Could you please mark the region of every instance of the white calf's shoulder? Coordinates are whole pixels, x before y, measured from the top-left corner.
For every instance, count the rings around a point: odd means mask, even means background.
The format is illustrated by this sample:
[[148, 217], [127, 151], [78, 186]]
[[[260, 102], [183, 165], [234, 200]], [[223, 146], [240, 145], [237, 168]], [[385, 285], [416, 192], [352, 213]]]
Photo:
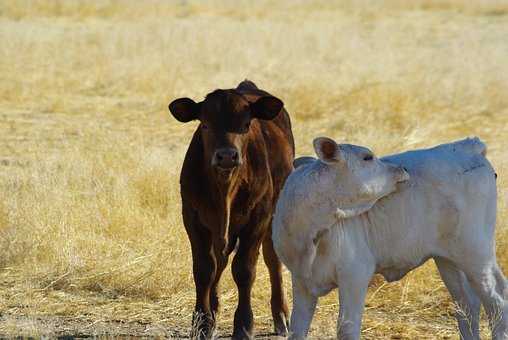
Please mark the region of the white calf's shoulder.
[[321, 190], [319, 186], [334, 186], [333, 182], [322, 173], [328, 171], [325, 165], [319, 160], [307, 163], [297, 168], [289, 175], [279, 196], [275, 212], [272, 229], [272, 237], [275, 250], [283, 262], [289, 267], [299, 267], [303, 272], [308, 271], [314, 257], [313, 239], [317, 236], [320, 230], [327, 228], [336, 221], [333, 213], [335, 208], [333, 200]]

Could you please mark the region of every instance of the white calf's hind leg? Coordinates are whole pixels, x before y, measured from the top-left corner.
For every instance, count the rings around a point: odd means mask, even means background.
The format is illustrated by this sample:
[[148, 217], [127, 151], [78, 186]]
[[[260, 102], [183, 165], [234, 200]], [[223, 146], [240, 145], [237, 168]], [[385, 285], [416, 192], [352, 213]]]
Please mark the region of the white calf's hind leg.
[[449, 260], [442, 258], [434, 258], [435, 262], [442, 278], [449, 292], [459, 309], [456, 313], [461, 339], [466, 340], [479, 340], [479, 323], [481, 302], [470, 285], [465, 274], [461, 271], [457, 269], [455, 265]]
[[494, 274], [496, 278], [496, 281], [497, 285], [496, 285], [498, 293], [502, 295], [506, 301], [507, 299], [508, 301], [508, 281], [501, 270], [498, 265], [496, 265], [494, 270]]
[[472, 286], [479, 296], [489, 318], [489, 321], [492, 332], [492, 339], [497, 340], [508, 340], [508, 302], [505, 296], [505, 292], [506, 280], [499, 280], [504, 278], [495, 261], [483, 266], [477, 266], [466, 271], [466, 274]]
[[292, 279], [293, 295], [293, 306], [290, 323], [290, 335], [289, 339], [305, 339], [307, 335], [314, 313], [318, 297], [309, 292], [302, 279], [297, 278], [293, 275]]
[[504, 334], [500, 337], [503, 339], [508, 339], [508, 282], [505, 277], [503, 273], [497, 264], [496, 264], [494, 268], [494, 275], [496, 279], [496, 290], [500, 296], [504, 299], [504, 308], [503, 312], [504, 324]]

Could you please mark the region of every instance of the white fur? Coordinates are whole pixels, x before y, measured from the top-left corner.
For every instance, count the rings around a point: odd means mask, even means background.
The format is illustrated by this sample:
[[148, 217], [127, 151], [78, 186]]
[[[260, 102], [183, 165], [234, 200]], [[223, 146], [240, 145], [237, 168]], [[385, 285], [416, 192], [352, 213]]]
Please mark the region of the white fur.
[[[364, 303], [369, 281], [374, 273], [380, 273], [389, 281], [398, 280], [430, 258], [434, 258], [443, 279], [453, 298], [464, 311], [457, 315], [461, 334], [464, 339], [479, 339], [478, 329], [480, 301], [493, 322], [493, 339], [508, 339], [508, 284], [496, 262], [494, 237], [496, 214], [496, 184], [494, 171], [485, 156], [486, 147], [478, 138], [467, 139], [424, 150], [413, 151], [372, 160], [363, 160], [369, 149], [351, 145], [336, 145], [334, 157], [326, 157], [322, 150], [329, 139], [317, 138], [314, 143], [319, 160], [307, 159], [288, 177], [277, 204], [273, 225], [273, 241], [277, 254], [291, 272], [293, 285], [293, 309], [290, 326], [293, 338], [306, 338], [318, 298], [338, 286], [341, 302], [337, 336], [342, 339], [359, 339]], [[407, 169], [409, 176], [400, 167]]]

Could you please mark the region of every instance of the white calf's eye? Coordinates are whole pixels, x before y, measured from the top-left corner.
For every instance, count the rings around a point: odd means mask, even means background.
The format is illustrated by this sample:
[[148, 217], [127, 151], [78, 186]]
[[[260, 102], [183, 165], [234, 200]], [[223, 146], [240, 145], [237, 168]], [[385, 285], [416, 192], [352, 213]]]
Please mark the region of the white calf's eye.
[[373, 160], [373, 155], [367, 155], [362, 159], [365, 161], [369, 161]]

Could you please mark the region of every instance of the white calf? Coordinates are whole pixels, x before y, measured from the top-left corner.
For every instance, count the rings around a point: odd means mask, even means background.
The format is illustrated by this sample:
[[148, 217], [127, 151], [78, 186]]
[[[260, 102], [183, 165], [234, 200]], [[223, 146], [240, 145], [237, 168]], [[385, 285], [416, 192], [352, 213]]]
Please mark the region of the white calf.
[[486, 147], [478, 138], [463, 140], [424, 150], [412, 151], [378, 159], [368, 149], [354, 145], [338, 144], [327, 138], [316, 138], [313, 144], [319, 159], [305, 158], [294, 161], [298, 167], [288, 178], [278, 200], [273, 226], [273, 241], [277, 254], [291, 272], [293, 287], [293, 308], [290, 325], [293, 338], [303, 338], [307, 335], [318, 297], [339, 286], [340, 310], [337, 335], [343, 339], [359, 339], [364, 302], [369, 282], [374, 273], [380, 273], [389, 281], [398, 280], [430, 258], [434, 259], [442, 278], [452, 297], [464, 312], [457, 315], [461, 335], [465, 339], [479, 339], [479, 316], [480, 302], [484, 306], [489, 317], [494, 339], [508, 339], [508, 284], [496, 261], [494, 236], [496, 215], [496, 183], [494, 170], [485, 157]]

